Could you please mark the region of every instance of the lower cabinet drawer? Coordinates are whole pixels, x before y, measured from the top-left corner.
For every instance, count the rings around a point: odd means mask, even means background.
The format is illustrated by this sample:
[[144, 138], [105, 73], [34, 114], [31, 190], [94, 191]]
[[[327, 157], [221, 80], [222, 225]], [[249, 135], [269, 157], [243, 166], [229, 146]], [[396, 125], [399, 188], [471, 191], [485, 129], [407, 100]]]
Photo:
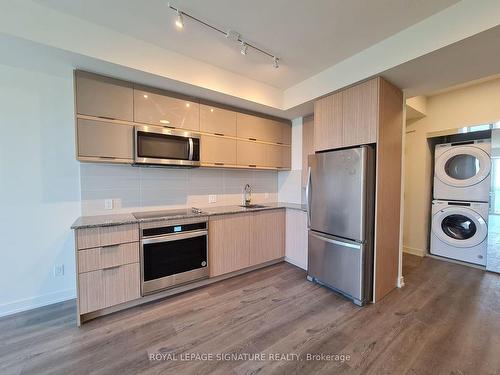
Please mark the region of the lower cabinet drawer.
[[79, 274], [79, 291], [80, 315], [136, 299], [140, 297], [140, 263], [133, 263]]
[[81, 273], [93, 271], [127, 264], [139, 262], [139, 242], [133, 242], [131, 243], [122, 244], [82, 250], [77, 251], [78, 257], [78, 272]]

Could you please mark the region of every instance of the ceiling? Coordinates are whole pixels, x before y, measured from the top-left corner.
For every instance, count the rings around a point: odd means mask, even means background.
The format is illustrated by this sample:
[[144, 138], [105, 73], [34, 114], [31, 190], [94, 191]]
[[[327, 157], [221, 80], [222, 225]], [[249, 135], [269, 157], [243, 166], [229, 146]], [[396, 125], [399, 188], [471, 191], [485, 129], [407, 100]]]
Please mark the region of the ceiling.
[[219, 34], [187, 19], [184, 30], [178, 31], [174, 25], [175, 13], [167, 8], [167, 1], [159, 0], [35, 0], [41, 4], [164, 48], [177, 52], [281, 89], [287, 88], [325, 69], [458, 2], [458, 0], [315, 0], [313, 6], [311, 1], [285, 0], [255, 0], [251, 1], [237, 0], [187, 0], [171, 2], [182, 10], [225, 30], [231, 29], [240, 33], [244, 39], [281, 58], [280, 69], [274, 69], [270, 58], [250, 51], [246, 57], [240, 54], [238, 45]]

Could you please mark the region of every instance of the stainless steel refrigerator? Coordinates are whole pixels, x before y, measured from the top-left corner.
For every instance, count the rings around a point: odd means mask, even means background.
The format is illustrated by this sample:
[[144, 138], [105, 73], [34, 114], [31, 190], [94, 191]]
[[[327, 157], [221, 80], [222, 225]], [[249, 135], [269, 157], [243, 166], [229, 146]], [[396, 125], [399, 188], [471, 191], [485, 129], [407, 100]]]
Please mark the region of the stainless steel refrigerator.
[[320, 153], [308, 156], [308, 180], [306, 190], [306, 195], [308, 218], [308, 279], [329, 287], [352, 299], [354, 303], [361, 305], [372, 300], [373, 278], [373, 247], [375, 164], [374, 150], [370, 145]]

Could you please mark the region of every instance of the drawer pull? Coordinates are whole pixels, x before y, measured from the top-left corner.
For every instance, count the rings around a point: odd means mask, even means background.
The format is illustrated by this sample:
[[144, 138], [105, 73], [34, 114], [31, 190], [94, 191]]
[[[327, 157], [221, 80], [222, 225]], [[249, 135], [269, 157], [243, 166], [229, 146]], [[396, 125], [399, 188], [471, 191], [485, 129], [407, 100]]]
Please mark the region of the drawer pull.
[[99, 156], [100, 159], [104, 159], [113, 160], [117, 159], [116, 157], [106, 156]]
[[111, 244], [109, 245], [102, 245], [101, 248], [104, 249], [117, 248], [120, 246], [117, 244]]
[[220, 133], [214, 133], [214, 135], [220, 136], [224, 136], [224, 134]]
[[99, 118], [107, 120], [114, 120], [116, 119], [112, 117], [102, 116], [98, 116], [98, 118]]
[[249, 167], [256, 168], [256, 165], [248, 165]]
[[257, 139], [255, 138], [247, 138], [252, 141], [257, 141]]
[[220, 166], [226, 165], [224, 163], [217, 162], [213, 164]]
[[114, 266], [106, 267], [102, 269], [104, 271], [116, 269], [120, 267], [120, 265], [116, 265]]

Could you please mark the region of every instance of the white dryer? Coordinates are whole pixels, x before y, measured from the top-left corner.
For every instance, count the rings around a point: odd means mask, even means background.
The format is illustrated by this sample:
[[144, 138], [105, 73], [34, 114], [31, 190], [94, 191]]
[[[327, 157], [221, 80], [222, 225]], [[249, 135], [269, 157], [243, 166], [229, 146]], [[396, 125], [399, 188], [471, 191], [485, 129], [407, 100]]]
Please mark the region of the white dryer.
[[486, 265], [487, 239], [488, 230], [487, 226], [489, 203], [462, 202], [452, 201], [439, 201], [435, 200], [432, 204], [432, 225], [430, 253], [435, 255], [466, 262], [482, 265]]
[[436, 145], [435, 152], [434, 189], [434, 199], [443, 200], [452, 200], [485, 202], [489, 202], [491, 158], [490, 160], [491, 144], [490, 140], [475, 140], [477, 141], [441, 144]]

